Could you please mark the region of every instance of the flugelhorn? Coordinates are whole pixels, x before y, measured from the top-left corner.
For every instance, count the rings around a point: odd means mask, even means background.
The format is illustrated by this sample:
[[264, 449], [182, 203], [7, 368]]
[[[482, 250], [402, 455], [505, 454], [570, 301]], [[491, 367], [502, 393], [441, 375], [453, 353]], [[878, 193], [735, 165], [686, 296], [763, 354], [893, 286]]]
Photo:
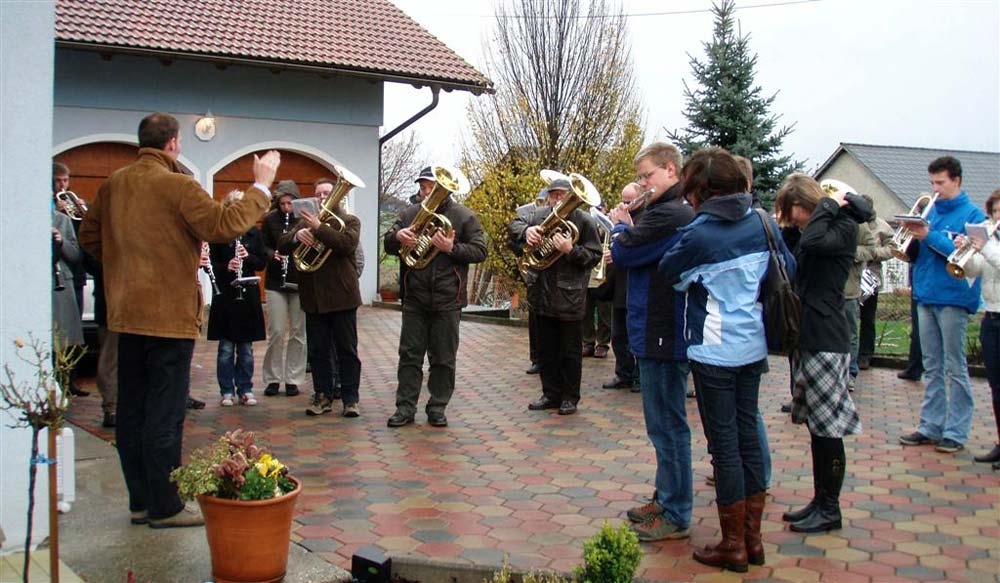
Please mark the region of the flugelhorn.
[[[948, 256], [946, 268], [949, 275], [957, 279], [964, 279], [966, 276], [966, 265], [973, 255], [978, 252], [973, 243], [972, 238], [966, 235], [962, 245], [958, 247]], [[990, 221], [986, 221], [983, 225], [987, 231], [987, 242], [995, 235], [997, 230], [997, 223]]]
[[[913, 235], [907, 228], [905, 222], [901, 222], [897, 228], [890, 243], [890, 249], [894, 257], [904, 261], [909, 262], [909, 258], [906, 252], [913, 239]], [[925, 220], [936, 201], [939, 195], [936, 191], [933, 195], [926, 193], [922, 193], [914, 203], [910, 210], [905, 216]]]
[[572, 173], [567, 176], [552, 170], [543, 170], [540, 175], [549, 183], [558, 178], [566, 179], [570, 182], [571, 190], [538, 227], [542, 235], [542, 240], [536, 245], [525, 245], [523, 256], [519, 259], [519, 268], [523, 274], [530, 268], [539, 271], [547, 269], [561, 257], [562, 253], [556, 249], [553, 240], [555, 234], [560, 233], [569, 238], [574, 244], [579, 238], [579, 232], [575, 224], [567, 220], [573, 211], [583, 204], [593, 207], [600, 205], [601, 198], [597, 189], [587, 178], [577, 173]]
[[[338, 175], [338, 179], [329, 195], [323, 203], [320, 209], [318, 219], [322, 224], [333, 218], [335, 223], [331, 227], [342, 232], [346, 225], [335, 212], [341, 201], [352, 188], [359, 187], [364, 188], [365, 184], [362, 180], [346, 168], [339, 165], [334, 165], [334, 169]], [[293, 253], [293, 259], [296, 269], [300, 272], [310, 273], [318, 270], [333, 251], [317, 239], [313, 245], [307, 245], [300, 243]]]
[[55, 194], [56, 199], [62, 201], [65, 205], [65, 212], [68, 217], [75, 221], [81, 221], [89, 209], [85, 201], [73, 192], [68, 190], [64, 190]]
[[448, 236], [453, 230], [453, 226], [445, 215], [437, 213], [438, 208], [452, 193], [463, 194], [469, 192], [471, 186], [466, 176], [457, 168], [441, 165], [431, 168], [437, 182], [430, 194], [424, 199], [418, 212], [409, 227], [415, 238], [414, 245], [403, 246], [400, 251], [400, 258], [410, 269], [419, 270], [424, 268], [438, 255], [439, 249], [432, 244], [432, 238], [438, 231]]

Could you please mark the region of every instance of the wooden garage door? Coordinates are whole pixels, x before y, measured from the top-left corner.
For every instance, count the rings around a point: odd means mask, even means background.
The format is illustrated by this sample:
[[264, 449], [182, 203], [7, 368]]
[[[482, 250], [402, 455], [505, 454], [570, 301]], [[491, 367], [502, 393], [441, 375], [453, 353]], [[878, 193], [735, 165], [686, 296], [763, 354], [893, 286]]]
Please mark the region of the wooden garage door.
[[57, 155], [54, 159], [65, 164], [70, 168], [71, 174], [70, 189], [89, 203], [95, 196], [100, 186], [110, 174], [122, 167], [136, 160], [138, 146], [127, 144], [102, 142], [84, 145], [66, 151]]
[[[303, 196], [311, 196], [313, 192], [313, 184], [316, 179], [323, 177], [332, 177], [333, 173], [323, 165], [303, 155], [287, 151], [281, 151], [281, 162], [275, 182], [288, 179], [294, 180]], [[235, 189], [245, 189], [253, 183], [253, 152], [233, 161], [214, 175], [213, 195], [217, 200], [221, 200], [231, 191]], [[262, 155], [266, 152], [262, 151], [255, 154]]]

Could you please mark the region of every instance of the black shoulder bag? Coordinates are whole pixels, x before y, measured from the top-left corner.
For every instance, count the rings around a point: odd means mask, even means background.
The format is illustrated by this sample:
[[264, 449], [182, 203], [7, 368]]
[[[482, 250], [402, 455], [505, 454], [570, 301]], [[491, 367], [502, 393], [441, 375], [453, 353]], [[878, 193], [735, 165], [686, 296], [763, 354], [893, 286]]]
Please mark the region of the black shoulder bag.
[[773, 231], [765, 211], [755, 209], [764, 227], [768, 239], [769, 253], [768, 269], [761, 286], [760, 296], [763, 308], [764, 327], [769, 351], [781, 354], [788, 354], [797, 347], [800, 333], [801, 307], [800, 300], [794, 290], [788, 275], [783, 257], [778, 249]]

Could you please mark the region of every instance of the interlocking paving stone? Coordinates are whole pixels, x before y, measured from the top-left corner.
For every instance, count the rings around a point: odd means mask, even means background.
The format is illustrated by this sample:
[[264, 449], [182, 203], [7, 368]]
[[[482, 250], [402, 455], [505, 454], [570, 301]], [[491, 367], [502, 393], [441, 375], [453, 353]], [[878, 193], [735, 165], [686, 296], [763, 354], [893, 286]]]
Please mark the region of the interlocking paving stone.
[[[540, 393], [538, 376], [523, 374], [528, 361], [525, 329], [462, 322], [455, 397], [448, 408], [449, 428], [430, 428], [421, 410], [427, 394], [423, 392], [415, 425], [396, 430], [384, 426], [394, 409], [400, 313], [363, 307], [359, 312], [359, 353], [362, 359], [361, 418], [349, 420], [334, 414], [310, 419], [303, 414], [312, 390], [308, 380], [300, 397], [260, 398], [260, 406], [221, 409], [214, 383], [216, 342], [197, 342], [191, 395], [208, 401], [208, 408], [187, 414], [184, 452], [213, 441], [226, 430], [239, 426], [257, 431], [304, 482], [291, 537], [324, 559], [347, 568], [356, 549], [371, 543], [390, 553], [488, 566], [498, 566], [506, 554], [515, 567], [568, 570], [580, 560], [583, 542], [607, 522], [620, 525], [626, 509], [649, 500], [656, 461], [645, 434], [640, 394], [599, 389], [613, 374], [614, 359], [585, 359], [580, 412], [568, 417], [525, 409]], [[779, 514], [808, 502], [813, 493], [808, 431], [777, 411], [788, 395], [788, 359], [772, 357], [759, 392], [775, 465], [763, 526], [767, 564], [743, 574], [724, 572], [693, 562], [692, 549], [719, 540], [714, 490], [703, 483], [712, 470], [694, 399], [686, 401], [692, 438], [695, 496], [691, 539], [642, 544], [645, 555], [637, 576], [652, 581], [777, 581], [864, 582], [936, 580], [995, 581], [1000, 568], [1000, 475], [971, 459], [991, 447], [996, 438], [988, 387], [983, 379], [972, 379], [976, 411], [966, 451], [942, 455], [930, 447], [900, 447], [897, 436], [915, 428], [923, 393], [921, 385], [897, 380], [893, 370], [873, 369], [860, 373], [863, 388], [852, 394], [864, 424], [864, 434], [845, 440], [848, 474], [841, 499], [845, 528], [822, 535], [791, 534]], [[99, 399], [91, 397], [74, 400], [71, 421], [108, 440], [113, 434], [100, 427]], [[259, 388], [264, 343], [254, 344], [258, 366], [254, 382]], [[81, 385], [94, 389], [92, 379], [82, 379]]]

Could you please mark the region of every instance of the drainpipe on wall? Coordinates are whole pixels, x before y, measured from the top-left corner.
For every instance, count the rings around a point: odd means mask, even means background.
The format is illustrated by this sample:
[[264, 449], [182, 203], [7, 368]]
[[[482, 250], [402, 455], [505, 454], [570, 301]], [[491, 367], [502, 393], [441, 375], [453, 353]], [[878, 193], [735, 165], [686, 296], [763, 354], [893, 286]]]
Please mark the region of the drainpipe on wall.
[[[437, 107], [439, 101], [439, 97], [441, 86], [433, 83], [430, 87], [432, 92], [432, 100], [430, 104], [387, 133], [379, 139], [379, 152], [378, 165], [379, 169], [378, 180], [378, 188], [377, 192], [381, 194], [382, 186], [382, 175], [381, 171], [382, 157], [382, 146], [388, 141], [403, 131], [424, 116]], [[382, 235], [380, 234], [376, 246], [376, 290], [380, 289], [380, 281], [381, 277], [378, 250]], [[379, 203], [377, 206], [377, 226], [376, 231], [378, 231], [378, 225], [381, 225], [381, 207]]]

